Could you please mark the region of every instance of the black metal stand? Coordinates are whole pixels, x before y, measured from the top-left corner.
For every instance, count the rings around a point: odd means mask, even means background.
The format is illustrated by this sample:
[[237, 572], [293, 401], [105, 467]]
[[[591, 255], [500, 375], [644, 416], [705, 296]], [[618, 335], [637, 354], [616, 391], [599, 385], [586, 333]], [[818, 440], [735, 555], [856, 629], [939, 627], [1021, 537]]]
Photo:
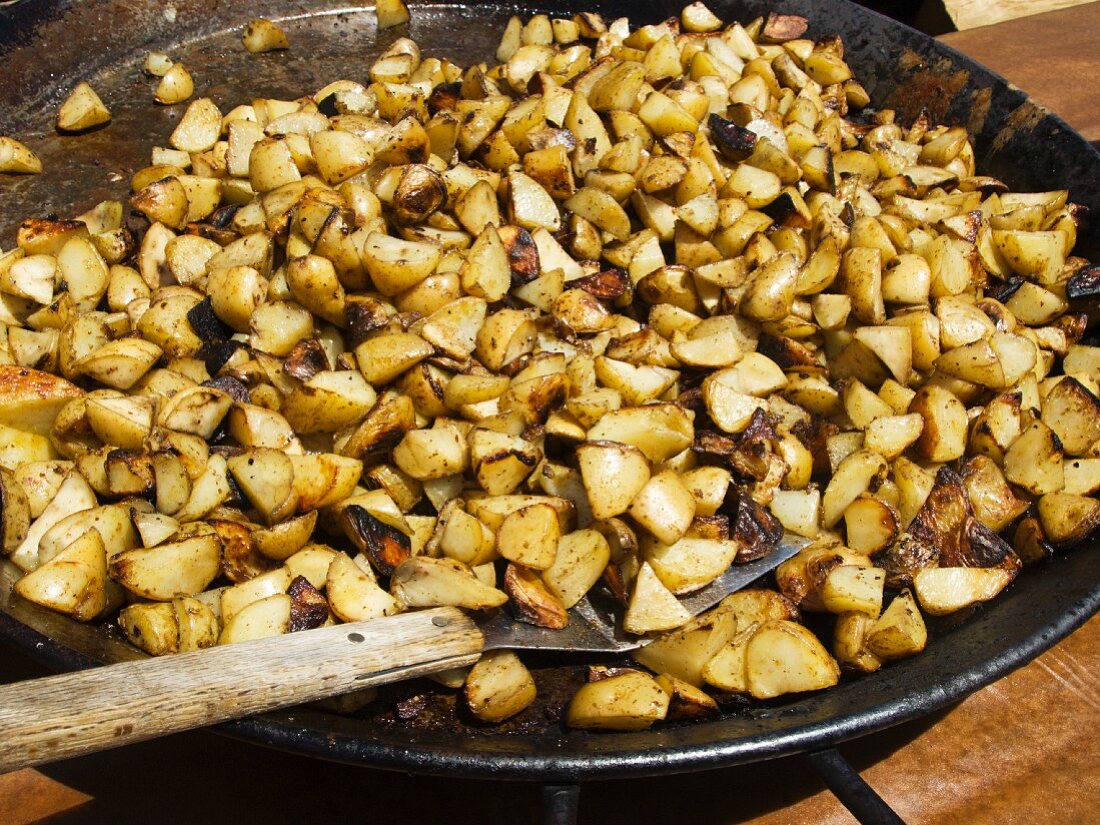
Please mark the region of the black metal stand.
[[576, 825], [579, 805], [580, 786], [576, 784], [570, 785], [543, 785], [543, 825]]
[[[862, 825], [906, 825], [903, 821], [835, 748], [803, 754], [802, 758], [809, 768], [818, 775], [829, 789], [857, 820]], [[581, 785], [543, 785], [543, 825], [577, 825]]]
[[829, 789], [862, 825], [905, 825], [903, 821], [835, 748], [803, 754], [802, 759], [822, 780]]

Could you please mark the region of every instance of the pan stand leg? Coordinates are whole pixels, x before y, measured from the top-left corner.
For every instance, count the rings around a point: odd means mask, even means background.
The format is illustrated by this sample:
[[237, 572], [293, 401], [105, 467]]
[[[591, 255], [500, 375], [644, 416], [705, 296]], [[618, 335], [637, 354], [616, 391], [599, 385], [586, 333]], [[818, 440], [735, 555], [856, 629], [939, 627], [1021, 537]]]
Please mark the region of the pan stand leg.
[[580, 788], [579, 784], [554, 785], [548, 784], [542, 786], [543, 802], [543, 825], [576, 825], [578, 813]]
[[862, 825], [906, 825], [903, 821], [834, 747], [819, 751], [802, 754], [803, 760], [822, 780], [829, 789]]

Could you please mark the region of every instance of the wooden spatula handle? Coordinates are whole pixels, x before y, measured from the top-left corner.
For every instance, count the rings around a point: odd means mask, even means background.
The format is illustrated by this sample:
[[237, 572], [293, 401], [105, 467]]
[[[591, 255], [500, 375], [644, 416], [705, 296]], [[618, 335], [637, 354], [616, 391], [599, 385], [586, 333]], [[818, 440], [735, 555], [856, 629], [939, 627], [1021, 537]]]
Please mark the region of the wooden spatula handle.
[[368, 622], [339, 625], [188, 653], [117, 664], [0, 686], [0, 772], [93, 752], [216, 723], [476, 662], [484, 644], [476, 625], [458, 608], [436, 608]]

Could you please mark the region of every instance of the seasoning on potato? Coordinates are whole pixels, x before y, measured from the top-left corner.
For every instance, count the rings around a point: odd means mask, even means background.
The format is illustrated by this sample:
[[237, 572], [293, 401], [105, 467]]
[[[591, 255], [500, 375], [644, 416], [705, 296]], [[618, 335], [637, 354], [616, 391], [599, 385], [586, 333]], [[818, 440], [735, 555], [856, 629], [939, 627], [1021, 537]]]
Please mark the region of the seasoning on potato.
[[[1083, 539], [1100, 523], [1100, 349], [1082, 343], [1100, 269], [1072, 253], [1081, 214], [1063, 190], [1022, 194], [979, 172], [966, 130], [872, 109], [836, 38], [807, 39], [808, 21], [789, 14], [727, 25], [699, 2], [674, 19], [637, 28], [592, 14], [508, 22], [493, 63], [462, 68], [398, 37], [361, 79], [343, 78], [295, 100], [259, 98], [225, 112], [213, 98], [196, 98], [133, 180], [128, 203], [149, 220], [139, 238], [124, 227], [121, 195], [72, 219], [28, 218], [0, 264], [0, 547], [25, 574], [16, 592], [82, 622], [115, 617], [132, 643], [156, 656], [440, 605], [509, 610], [520, 620], [554, 630], [593, 588], [620, 604], [624, 631], [653, 640], [633, 655], [640, 668], [594, 669], [564, 714], [569, 726], [636, 731], [668, 719], [708, 719], [730, 693], [759, 700], [824, 688], [935, 645], [924, 620], [994, 599], [1025, 566]], [[475, 667], [442, 676], [482, 722], [499, 723], [533, 706], [538, 679], [514, 653], [490, 653]], [[737, 563], [765, 555], [787, 531], [813, 540], [764, 582], [693, 618], [680, 600]], [[194, 84], [181, 64], [149, 57], [162, 104], [191, 99]], [[106, 112], [84, 85], [66, 105], [63, 128], [87, 128]], [[243, 35], [250, 52], [287, 46], [276, 26], [256, 20]], [[6, 137], [5, 171], [35, 171], [30, 151]], [[380, 28], [406, 23], [409, 10], [398, 0], [377, 5]], [[807, 610], [835, 616], [821, 639], [799, 621]]]
[[73, 90], [59, 109], [56, 119], [56, 125], [59, 130], [67, 132], [83, 131], [110, 121], [111, 117], [110, 112], [94, 90], [87, 82], [81, 82]]

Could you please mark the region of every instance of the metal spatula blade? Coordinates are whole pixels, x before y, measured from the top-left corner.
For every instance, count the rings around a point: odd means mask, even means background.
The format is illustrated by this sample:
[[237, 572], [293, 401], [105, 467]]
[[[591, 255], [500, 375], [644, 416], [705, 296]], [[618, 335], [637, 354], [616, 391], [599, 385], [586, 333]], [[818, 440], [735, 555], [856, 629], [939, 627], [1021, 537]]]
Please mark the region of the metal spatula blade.
[[[620, 611], [609, 599], [594, 595], [585, 597], [569, 611], [569, 625], [559, 630], [543, 628], [515, 620], [506, 607], [474, 619], [485, 638], [485, 650], [504, 648], [566, 652], [622, 653], [644, 646], [650, 639], [623, 633]], [[715, 605], [728, 595], [744, 588], [792, 557], [810, 542], [806, 539], [786, 533], [779, 545], [768, 555], [750, 562], [733, 565], [712, 583], [679, 600], [694, 617]]]

